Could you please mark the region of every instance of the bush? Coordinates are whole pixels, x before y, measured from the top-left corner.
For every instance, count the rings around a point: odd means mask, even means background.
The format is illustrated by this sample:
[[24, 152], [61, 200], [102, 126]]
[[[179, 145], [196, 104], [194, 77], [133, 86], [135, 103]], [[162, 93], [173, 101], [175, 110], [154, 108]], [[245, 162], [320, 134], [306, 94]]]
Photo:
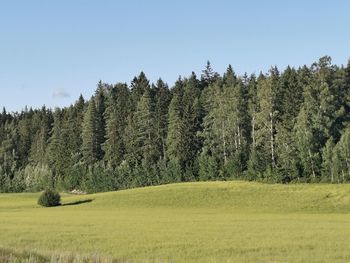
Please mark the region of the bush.
[[41, 194], [41, 195], [38, 200], [38, 204], [45, 207], [59, 206], [60, 204], [60, 200], [61, 198], [58, 192], [54, 190], [48, 189]]

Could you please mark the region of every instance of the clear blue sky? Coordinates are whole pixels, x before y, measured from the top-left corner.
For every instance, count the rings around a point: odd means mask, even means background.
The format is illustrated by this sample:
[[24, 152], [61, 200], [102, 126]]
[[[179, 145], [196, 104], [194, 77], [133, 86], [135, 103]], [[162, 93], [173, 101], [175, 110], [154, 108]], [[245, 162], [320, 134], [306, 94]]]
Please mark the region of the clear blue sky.
[[87, 99], [91, 96], [99, 80], [114, 83], [119, 81], [129, 83], [133, 77], [143, 70], [152, 82], [161, 77], [172, 86], [179, 75], [186, 76], [194, 70], [198, 75], [209, 59], [214, 69], [221, 74], [230, 63], [238, 74], [265, 71], [272, 65], [277, 65], [281, 70], [287, 65], [297, 66], [311, 63], [326, 54], [331, 56], [335, 64], [346, 64], [350, 56], [350, 1], [295, 0], [291, 1], [248, 0], [230, 1], [192, 1], [188, 0], [168, 1], [154, 1], [61, 0], [57, 1], [35, 0], [1, 0], [0, 5], [0, 107], [4, 106], [10, 111], [23, 109], [24, 105], [39, 107], [44, 104], [51, 107], [68, 105], [76, 100], [81, 92]]

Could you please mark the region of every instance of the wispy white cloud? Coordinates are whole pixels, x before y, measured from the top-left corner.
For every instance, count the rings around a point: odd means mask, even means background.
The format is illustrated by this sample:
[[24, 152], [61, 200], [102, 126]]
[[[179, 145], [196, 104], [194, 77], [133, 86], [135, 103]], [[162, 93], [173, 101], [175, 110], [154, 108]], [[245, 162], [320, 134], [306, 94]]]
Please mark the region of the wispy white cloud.
[[53, 98], [69, 98], [70, 96], [70, 94], [63, 89], [58, 89], [54, 91], [53, 94]]

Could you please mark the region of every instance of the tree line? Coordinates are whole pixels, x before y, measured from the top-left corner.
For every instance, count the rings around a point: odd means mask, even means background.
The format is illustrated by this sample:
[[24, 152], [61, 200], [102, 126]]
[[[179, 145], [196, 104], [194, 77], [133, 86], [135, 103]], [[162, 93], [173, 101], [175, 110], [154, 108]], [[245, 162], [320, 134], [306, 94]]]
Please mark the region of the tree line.
[[288, 66], [282, 73], [274, 66], [266, 74], [237, 76], [230, 65], [222, 76], [213, 70], [208, 62], [199, 79], [194, 72], [186, 78], [179, 77], [172, 89], [161, 79], [151, 84], [143, 72], [133, 79], [130, 86], [125, 83], [110, 84], [99, 81], [94, 95], [87, 101], [82, 96], [70, 107], [50, 109], [45, 107], [38, 109], [26, 108], [20, 112], [8, 113], [4, 108], [0, 116], [0, 192], [36, 191], [51, 187], [68, 190], [79, 189], [90, 192], [113, 190], [168, 183], [204, 180], [224, 180], [241, 179], [280, 183], [309, 182], [322, 182], [341, 183], [350, 181], [350, 60], [347, 67], [332, 65], [330, 57], [324, 56], [310, 66], [295, 68]]

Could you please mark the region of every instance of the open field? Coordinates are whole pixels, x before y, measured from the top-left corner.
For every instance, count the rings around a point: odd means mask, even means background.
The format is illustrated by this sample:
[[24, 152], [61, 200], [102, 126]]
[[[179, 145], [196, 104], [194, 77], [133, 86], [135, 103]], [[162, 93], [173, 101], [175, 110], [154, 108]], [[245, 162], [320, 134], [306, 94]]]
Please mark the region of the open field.
[[85, 256], [106, 261], [116, 259], [120, 262], [350, 262], [350, 185], [272, 185], [244, 182], [208, 182], [204, 183], [185, 183], [87, 195], [62, 195], [62, 203], [67, 205], [51, 208], [43, 208], [36, 205], [39, 193], [11, 194], [0, 194], [0, 261], [10, 261], [10, 250], [16, 253], [35, 253], [38, 262], [48, 260], [54, 255], [59, 255], [77, 262]]

